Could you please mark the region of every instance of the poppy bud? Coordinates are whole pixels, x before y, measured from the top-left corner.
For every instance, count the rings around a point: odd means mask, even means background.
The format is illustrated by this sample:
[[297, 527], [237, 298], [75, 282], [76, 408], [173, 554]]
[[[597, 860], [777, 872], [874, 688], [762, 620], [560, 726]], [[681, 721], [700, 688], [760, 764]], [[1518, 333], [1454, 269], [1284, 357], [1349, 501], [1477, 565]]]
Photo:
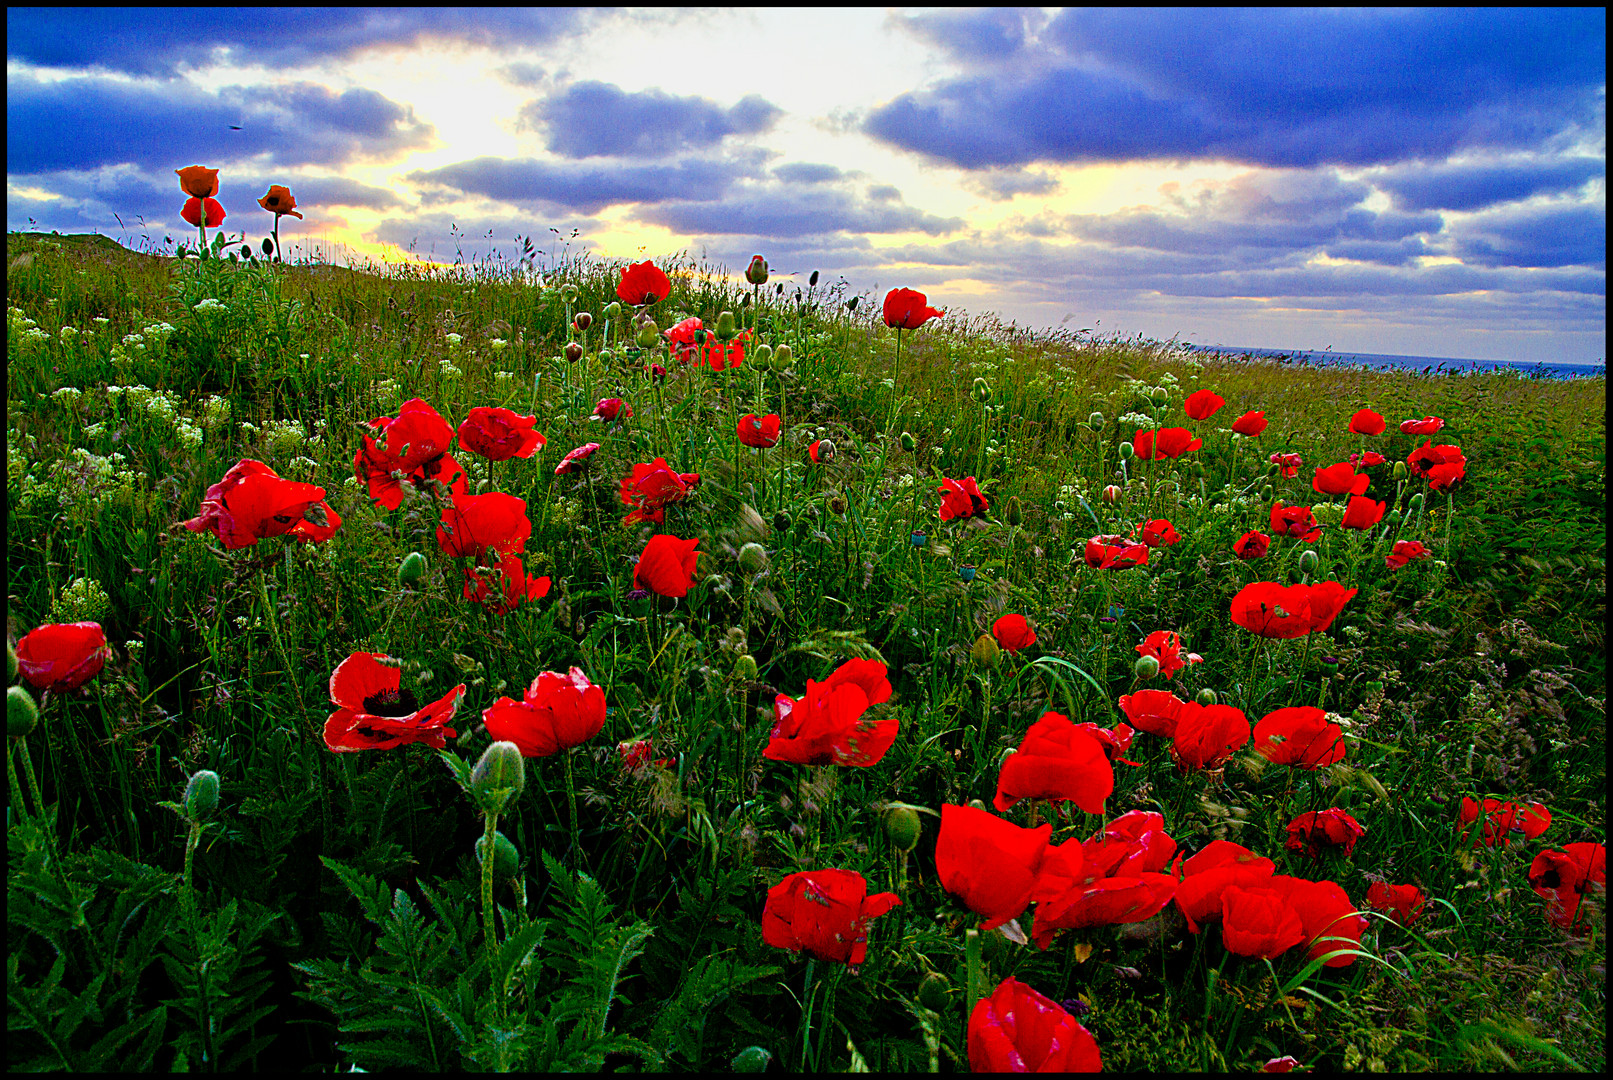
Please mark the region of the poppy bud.
[[577, 313], [574, 320], [576, 326], [579, 331], [585, 331], [590, 328], [592, 321], [592, 315], [587, 311]]
[[655, 323], [651, 321], [641, 326], [638, 331], [636, 339], [638, 345], [642, 348], [653, 348], [659, 340], [659, 330]]
[[861, 296], [855, 296], [846, 302], [847, 309], [851, 312], [855, 312]]
[[1094, 432], [1100, 431], [1105, 423], [1105, 418], [1101, 412], [1094, 412], [1089, 416], [1088, 425]]
[[1405, 461], [1396, 461], [1393, 466], [1392, 471], [1392, 476], [1396, 481], [1402, 481], [1406, 479], [1408, 475], [1408, 469]]
[[1140, 657], [1134, 664], [1134, 673], [1137, 678], [1145, 680], [1152, 678], [1159, 673], [1159, 663], [1157, 657], [1144, 655]]
[[751, 300], [751, 294], [744, 294], [740, 300], [740, 305], [741, 309], [747, 308], [750, 304]]
[[910, 852], [915, 848], [920, 838], [921, 830], [921, 821], [916, 811], [906, 805], [898, 805], [887, 810], [883, 818], [884, 835], [894, 848], [904, 852]]
[[818, 462], [826, 462], [832, 460], [835, 454], [836, 450], [835, 444], [829, 439], [823, 439], [818, 442]]
[[1207, 473], [1206, 468], [1202, 462], [1194, 461], [1190, 466], [1189, 470], [1191, 475], [1197, 478], [1204, 478]]
[[737, 659], [735, 665], [735, 673], [738, 678], [745, 680], [753, 680], [757, 677], [758, 667], [754, 657], [748, 654], [742, 654]]
[[809, 287], [815, 287], [819, 279], [819, 271], [815, 270], [809, 275]]
[[1206, 687], [1200, 690], [1195, 700], [1201, 705], [1206, 706], [1216, 705], [1217, 701], [1217, 696], [1214, 690]]
[[1383, 523], [1386, 528], [1392, 527], [1398, 523], [1401, 518], [1397, 510], [1389, 510], [1384, 514]]
[[1004, 512], [1004, 519], [1011, 526], [1018, 526], [1022, 523], [1023, 517], [1021, 504], [1016, 494], [1008, 499]]
[[900, 436], [900, 444], [903, 450], [910, 453], [915, 452], [917, 444], [916, 440], [910, 432], [903, 431]]
[[738, 1073], [760, 1073], [766, 1071], [773, 1056], [772, 1052], [760, 1046], [750, 1046], [739, 1052], [731, 1061], [731, 1068]]
[[989, 812], [986, 805], [983, 800], [976, 798], [971, 800], [966, 804], [970, 807], [985, 812]]
[[471, 795], [485, 813], [496, 814], [500, 812], [520, 794], [524, 786], [524, 762], [517, 745], [512, 742], [503, 741], [492, 743], [478, 761], [471, 774]]
[[274, 244], [271, 238], [265, 237], [261, 245], [263, 253], [266, 257], [272, 255], [274, 251]]
[[1409, 506], [1410, 510], [1415, 511], [1420, 510], [1424, 503], [1424, 497], [1422, 492], [1414, 493], [1409, 501]]
[[218, 805], [220, 794], [220, 780], [217, 773], [210, 770], [200, 770], [189, 778], [182, 801], [182, 806], [185, 816], [194, 824], [198, 824], [212, 814]]
[[948, 997], [952, 988], [951, 981], [939, 972], [931, 972], [920, 982], [917, 993], [920, 1004], [934, 1012], [941, 1013], [951, 1006]]
[[1271, 485], [1264, 485], [1261, 490], [1261, 498], [1263, 502], [1270, 502], [1274, 496], [1274, 490]]
[[397, 579], [400, 585], [409, 586], [421, 579], [427, 568], [426, 558], [419, 552], [411, 552], [401, 561], [397, 574]]
[[769, 366], [773, 355], [773, 350], [771, 346], [763, 344], [758, 346], [754, 349], [752, 354], [755, 361], [760, 365]]
[[618, 301], [613, 301], [606, 305], [602, 312], [605, 318], [612, 320], [616, 319], [620, 315], [621, 309], [621, 305]]
[[1309, 572], [1315, 569], [1318, 562], [1318, 556], [1314, 550], [1305, 550], [1300, 555], [1298, 561], [1298, 566], [1301, 572]]
[[1001, 648], [993, 636], [989, 634], [982, 634], [976, 639], [971, 648], [970, 653], [971, 659], [977, 667], [982, 669], [996, 667], [1000, 660]]
[[579, 294], [579, 291], [576, 285], [571, 283], [567, 283], [561, 286], [560, 292], [563, 302], [569, 305], [576, 302]]
[[787, 369], [794, 355], [789, 345], [780, 345], [773, 352], [770, 365], [771, 369], [777, 371], [782, 371]]
[[769, 270], [767, 262], [762, 255], [756, 254], [752, 259], [746, 271], [745, 276], [748, 283], [759, 286], [768, 282]]
[[14, 646], [8, 640], [7, 653], [7, 683], [15, 682], [19, 669], [19, 665]]
[[1135, 452], [1132, 442], [1128, 440], [1120, 442], [1119, 449], [1119, 455], [1122, 460], [1128, 460], [1132, 458]]
[[837, 493], [830, 498], [828, 504], [830, 510], [838, 516], [843, 516], [847, 512], [848, 506], [847, 502], [844, 497]]
[[13, 739], [23, 738], [31, 732], [37, 724], [38, 708], [28, 691], [20, 685], [14, 685], [8, 688], [8, 736]]
[[575, 363], [583, 358], [584, 352], [582, 345], [574, 341], [567, 343], [564, 349], [564, 353], [565, 357], [568, 362]]
[[988, 402], [992, 395], [991, 388], [984, 378], [978, 376], [974, 381], [972, 387], [972, 395], [975, 400], [982, 403]]
[[[519, 854], [515, 844], [501, 832], [495, 831], [493, 844], [495, 877], [499, 879], [508, 879], [516, 876], [519, 870]], [[486, 859], [486, 838], [485, 834], [476, 840], [475, 851], [478, 865], [484, 864]]]
[[789, 530], [791, 522], [789, 515], [781, 511], [775, 513], [773, 520], [773, 526], [776, 532], [783, 533]]
[[759, 573], [768, 567], [768, 555], [760, 543], [750, 542], [743, 545], [738, 551], [737, 560], [742, 568], [751, 574]]
[[719, 314], [714, 331], [714, 335], [719, 342], [727, 342], [733, 339], [737, 332], [734, 313], [730, 311], [724, 311]]

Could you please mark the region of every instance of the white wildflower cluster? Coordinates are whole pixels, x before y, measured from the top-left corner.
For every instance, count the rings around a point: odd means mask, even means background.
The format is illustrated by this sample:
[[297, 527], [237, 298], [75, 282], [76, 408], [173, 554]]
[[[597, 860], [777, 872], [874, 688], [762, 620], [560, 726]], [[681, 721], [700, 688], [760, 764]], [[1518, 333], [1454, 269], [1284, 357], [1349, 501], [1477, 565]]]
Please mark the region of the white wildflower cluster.
[[50, 394], [51, 398], [69, 409], [74, 408], [83, 395], [83, 391], [75, 387], [65, 386], [57, 389]]
[[462, 335], [452, 332], [445, 335], [450, 347], [458, 347], [462, 341]]
[[42, 482], [31, 474], [25, 476], [21, 485], [24, 507], [53, 499], [78, 524], [87, 525], [93, 522], [101, 509], [112, 501], [133, 498], [140, 484], [142, 475], [128, 467], [128, 460], [121, 452], [99, 457], [84, 447], [77, 447], [66, 457], [50, 464], [47, 478]]
[[269, 456], [283, 458], [298, 454], [306, 448], [317, 452], [323, 441], [317, 436], [310, 437], [301, 422], [293, 419], [277, 420], [270, 419], [262, 426], [260, 444]]
[[443, 361], [439, 367], [439, 373], [442, 377], [449, 378], [457, 378], [462, 376], [463, 372], [455, 365], [447, 361]]
[[1345, 505], [1323, 502], [1319, 502], [1312, 507], [1313, 515], [1317, 521], [1324, 525], [1332, 527], [1338, 527], [1342, 521], [1346, 510]]
[[174, 326], [164, 321], [145, 326], [141, 332], [148, 344], [157, 349], [162, 348], [177, 330]]
[[36, 327], [37, 323], [29, 317], [23, 309], [14, 305], [8, 305], [7, 314], [8, 337]]
[[100, 330], [105, 328], [110, 322], [109, 318], [102, 316], [97, 316], [92, 318], [92, 322], [96, 324], [95, 330]]
[[206, 431], [211, 432], [221, 429], [229, 422], [231, 415], [231, 405], [228, 399], [219, 395], [211, 395], [202, 405], [201, 413], [198, 418]]
[[383, 412], [389, 412], [400, 403], [400, 386], [394, 379], [383, 379], [372, 383], [371, 390], [378, 402]]
[[1136, 412], [1127, 412], [1118, 418], [1118, 422], [1123, 426], [1130, 425], [1147, 430], [1156, 427], [1156, 421], [1151, 417], [1145, 414]]
[[499, 370], [494, 373], [495, 380], [499, 382], [504, 382], [512, 380], [515, 377], [513, 372]]
[[222, 312], [227, 310], [227, 306], [216, 298], [205, 298], [194, 306], [194, 310], [200, 313]]
[[102, 586], [91, 578], [77, 577], [72, 579], [52, 603], [50, 610], [50, 621], [54, 623], [67, 623], [88, 621], [101, 623], [112, 612], [112, 601]]
[[300, 477], [306, 480], [310, 479], [319, 471], [319, 466], [316, 461], [308, 457], [299, 455], [289, 461], [282, 475]]
[[[489, 340], [488, 345], [491, 350], [496, 353], [501, 352], [508, 347], [509, 343], [506, 339], [496, 337]], [[510, 373], [503, 373], [507, 375]]]
[[69, 343], [76, 339], [79, 334], [78, 328], [69, 324], [61, 327], [59, 331], [59, 338], [64, 343]]
[[131, 418], [139, 418], [172, 431], [181, 447], [188, 450], [198, 449], [203, 443], [203, 428], [179, 412], [179, 399], [173, 392], [154, 390], [143, 385], [122, 386], [114, 384], [107, 387], [108, 400], [115, 403], [121, 401]]

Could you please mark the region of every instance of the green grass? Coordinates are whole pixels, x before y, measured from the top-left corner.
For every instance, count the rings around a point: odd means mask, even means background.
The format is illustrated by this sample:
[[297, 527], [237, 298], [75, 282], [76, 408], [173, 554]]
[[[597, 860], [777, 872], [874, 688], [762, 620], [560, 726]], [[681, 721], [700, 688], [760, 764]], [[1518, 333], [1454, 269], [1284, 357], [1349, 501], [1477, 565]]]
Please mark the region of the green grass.
[[[1442, 377], [1195, 360], [1166, 342], [1038, 334], [960, 313], [905, 334], [894, 396], [895, 335], [878, 320], [878, 298], [832, 291], [734, 287], [718, 269], [678, 256], [657, 325], [730, 310], [793, 361], [721, 375], [691, 367], [652, 387], [632, 343], [603, 338], [616, 266], [570, 255], [538, 285], [502, 262], [394, 274], [133, 253], [97, 238], [8, 236], [7, 633], [87, 618], [105, 626], [115, 658], [82, 692], [46, 699], [38, 729], [11, 749], [31, 756], [54, 826], [13, 809], [8, 821], [9, 1067], [646, 1067], [722, 1070], [745, 1046], [762, 1045], [786, 1068], [966, 1068], [964, 927], [977, 921], [935, 879], [935, 817], [903, 860], [880, 829], [884, 805], [991, 802], [1001, 756], [1046, 709], [1112, 726], [1143, 634], [1173, 628], [1203, 658], [1165, 684], [1185, 699], [1207, 687], [1255, 719], [1284, 704], [1317, 703], [1350, 720], [1348, 759], [1295, 782], [1244, 748], [1216, 782], [1176, 773], [1157, 738], [1139, 734], [1108, 811], [1159, 810], [1179, 844], [1233, 838], [1293, 873], [1336, 880], [1359, 905], [1371, 880], [1414, 882], [1436, 899], [1414, 933], [1374, 920], [1355, 965], [1305, 974], [1299, 951], [1265, 965], [1169, 921], [1064, 932], [1047, 953], [986, 934], [987, 990], [1010, 973], [1057, 1000], [1081, 996], [1109, 1069], [1246, 1069], [1286, 1053], [1317, 1069], [1602, 1068], [1606, 924], [1572, 938], [1548, 925], [1523, 873], [1538, 850], [1605, 838], [1605, 380], [1537, 381], [1506, 373]], [[505, 950], [487, 966], [475, 844], [485, 821], [427, 747], [336, 756], [322, 744], [330, 671], [356, 649], [392, 654], [424, 701], [466, 683], [450, 752], [473, 763], [489, 742], [478, 714], [544, 672], [583, 667], [611, 706], [602, 735], [569, 754], [582, 846], [574, 852], [563, 758], [528, 761], [526, 791], [499, 822], [522, 856], [520, 886], [499, 885]], [[535, 413], [548, 445], [533, 459], [494, 465], [456, 450], [472, 481], [527, 500], [527, 571], [554, 581], [545, 599], [496, 617], [461, 600], [459, 570], [439, 552], [430, 500], [376, 509], [351, 475], [364, 424], [418, 395], [456, 425], [477, 404]], [[1311, 506], [1310, 472], [1364, 446], [1401, 460], [1418, 444], [1394, 424], [1430, 414], [1469, 458], [1466, 481], [1397, 527], [1434, 556], [1389, 572], [1382, 539], [1325, 528], [1310, 577], [1360, 589], [1322, 640], [1259, 642], [1227, 619], [1230, 597], [1251, 580], [1299, 580], [1301, 544], [1279, 538], [1263, 561], [1240, 563], [1230, 548], [1278, 500]], [[854, 655], [887, 663], [901, 732], [885, 760], [865, 770], [788, 766], [762, 759], [776, 693], [794, 696]], [[904, 905], [872, 925], [867, 962], [856, 976], [764, 945], [758, 925], [767, 888], [798, 868], [855, 868], [875, 891], [903, 887]], [[344, 526], [317, 548], [267, 541], [237, 553], [176, 526], [242, 457], [324, 487]], [[623, 528], [616, 481], [657, 456], [703, 479], [693, 497], [668, 508], [665, 531], [702, 541], [697, 586], [678, 604], [626, 596], [649, 527]], [[1540, 841], [1465, 854], [1454, 821], [1463, 794], [1545, 802], [1554, 824]], [[1369, 829], [1351, 857], [1305, 866], [1281, 847], [1289, 816], [1322, 805], [1346, 808]], [[1102, 500], [1137, 412], [1204, 437], [1204, 450], [1176, 461], [1131, 462], [1120, 503]], [[1086, 568], [1085, 539], [1168, 517], [1184, 539], [1123, 574]], [[221, 775], [222, 808], [200, 833], [186, 883], [188, 823], [163, 809], [198, 768]], [[994, 669], [971, 662], [971, 644], [1006, 612], [1026, 614], [1041, 640]], [[978, 478], [991, 520], [939, 521], [940, 477]], [[736, 447], [735, 416], [781, 412], [784, 441], [768, 452]], [[624, 774], [613, 747], [646, 735], [671, 768]], [[591, 479], [552, 474], [563, 453], [599, 440]], [[1207, 422], [1185, 420], [1182, 398], [1205, 386], [1227, 400]], [[1364, 441], [1344, 429], [1363, 404], [1390, 418], [1388, 434]], [[616, 428], [587, 419], [601, 397], [623, 396], [635, 416]], [[1232, 450], [1231, 420], [1262, 408], [1271, 427]], [[594, 315], [580, 363], [561, 359], [577, 311]], [[1266, 458], [1279, 449], [1304, 455], [1298, 479], [1268, 477]], [[1067, 808], [1054, 837], [1085, 839], [1100, 823]], [[412, 588], [397, 583], [398, 563], [417, 550], [431, 567]], [[805, 447], [827, 437], [840, 449], [832, 464], [810, 466]], [[931, 971], [950, 980], [946, 999], [917, 999]], [[760, 573], [737, 561], [747, 542], [767, 550]]]

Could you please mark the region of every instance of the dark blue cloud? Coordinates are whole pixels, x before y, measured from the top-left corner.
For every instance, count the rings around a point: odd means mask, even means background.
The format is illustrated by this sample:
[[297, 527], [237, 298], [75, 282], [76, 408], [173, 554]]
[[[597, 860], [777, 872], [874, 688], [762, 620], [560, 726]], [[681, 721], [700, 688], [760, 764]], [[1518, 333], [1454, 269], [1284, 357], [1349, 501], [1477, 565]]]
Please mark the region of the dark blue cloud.
[[276, 67], [299, 66], [346, 57], [366, 48], [411, 46], [426, 41], [445, 41], [497, 49], [547, 44], [575, 32], [601, 15], [584, 11], [550, 8], [477, 9], [277, 8], [259, 6], [236, 8], [7, 8], [7, 59], [34, 65], [73, 69], [96, 69], [140, 76], [171, 77], [183, 70], [217, 63]]
[[1460, 211], [1476, 210], [1490, 205], [1534, 196], [1572, 192], [1593, 178], [1605, 177], [1605, 158], [1580, 156], [1551, 160], [1431, 165], [1419, 164], [1396, 167], [1371, 181], [1394, 198], [1396, 205], [1408, 210], [1446, 209]]
[[435, 202], [470, 195], [531, 207], [561, 208], [590, 215], [608, 206], [623, 203], [649, 204], [690, 199], [720, 199], [737, 179], [758, 174], [761, 155], [753, 154], [723, 159], [688, 159], [662, 164], [607, 164], [587, 165], [482, 157], [436, 169], [411, 172], [406, 178], [428, 189], [424, 201]]
[[918, 231], [937, 236], [963, 228], [962, 219], [932, 216], [895, 200], [860, 199], [842, 190], [817, 187], [807, 189], [761, 189], [740, 192], [717, 199], [670, 201], [640, 209], [635, 218], [687, 234], [742, 234], [775, 238], [790, 238], [842, 232], [867, 234]]
[[803, 184], [813, 184], [824, 183], [840, 179], [845, 175], [839, 168], [827, 164], [807, 163], [787, 163], [773, 168], [773, 175], [779, 179], [788, 183]]
[[592, 81], [573, 84], [550, 98], [529, 103], [519, 111], [523, 125], [546, 129], [548, 150], [575, 159], [602, 156], [663, 158], [682, 152], [708, 149], [729, 136], [754, 134], [767, 130], [783, 112], [757, 94], [749, 94], [727, 110], [703, 97], [680, 97], [657, 90], [629, 93], [612, 84]]
[[1137, 9], [1065, 9], [1006, 61], [897, 98], [870, 113], [862, 129], [877, 138], [968, 169], [1033, 162], [1213, 158], [1276, 166], [1387, 164], [1413, 157], [1442, 159], [1463, 148], [1528, 149], [1565, 134], [1595, 136], [1605, 121], [1605, 12], [1601, 9], [1421, 9], [1409, 10]]
[[1476, 265], [1510, 267], [1605, 267], [1606, 231], [1605, 207], [1598, 205], [1552, 205], [1505, 208], [1481, 214], [1453, 226], [1452, 254]]
[[996, 168], [970, 174], [965, 179], [965, 185], [995, 201], [1005, 201], [1022, 194], [1039, 195], [1053, 194], [1060, 186], [1060, 181], [1054, 176], [1044, 173], [1012, 168], [1005, 169]]
[[939, 46], [960, 62], [972, 64], [995, 64], [1011, 58], [1023, 48], [1028, 34], [1046, 24], [1047, 16], [1037, 9], [988, 8], [976, 9], [943, 10], [917, 17], [899, 17], [898, 21], [914, 34]]

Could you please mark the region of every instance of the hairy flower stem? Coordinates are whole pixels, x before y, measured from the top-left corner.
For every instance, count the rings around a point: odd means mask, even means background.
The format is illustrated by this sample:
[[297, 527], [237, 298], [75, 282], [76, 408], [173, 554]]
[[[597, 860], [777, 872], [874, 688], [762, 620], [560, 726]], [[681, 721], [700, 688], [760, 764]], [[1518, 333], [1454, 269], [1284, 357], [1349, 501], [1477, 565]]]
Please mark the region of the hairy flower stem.
[[[490, 975], [494, 968], [497, 954], [494, 897], [494, 878], [496, 866], [496, 829], [499, 813], [485, 811], [484, 846], [481, 871], [481, 900], [483, 923], [484, 943]], [[503, 1012], [503, 997], [499, 994], [497, 1004], [501, 1017]]]
[[9, 738], [7, 761], [8, 791], [12, 811], [19, 821], [29, 818], [23, 797], [21, 785], [15, 766], [16, 750], [23, 745], [23, 738]]
[[982, 945], [980, 932], [977, 928], [971, 927], [965, 930], [965, 940], [967, 983], [966, 995], [965, 1024], [973, 1014], [977, 1003], [985, 994], [985, 982], [982, 958]]
[[[285, 669], [286, 678], [291, 684], [298, 703], [299, 712], [305, 714], [307, 710], [302, 697], [300, 683], [297, 677], [297, 669], [293, 666], [279, 629], [275, 608], [269, 597], [266, 584], [266, 571], [260, 569], [257, 575], [258, 593], [276, 650]], [[314, 734], [317, 739], [321, 735], [316, 728]]]
[[573, 869], [586, 864], [580, 841], [580, 832], [571, 751], [562, 751], [570, 825], [570, 835]]
[[887, 426], [887, 432], [894, 432], [899, 396], [899, 376], [902, 340], [902, 327], [898, 326], [896, 330], [896, 345], [892, 379], [893, 384], [890, 411]]

